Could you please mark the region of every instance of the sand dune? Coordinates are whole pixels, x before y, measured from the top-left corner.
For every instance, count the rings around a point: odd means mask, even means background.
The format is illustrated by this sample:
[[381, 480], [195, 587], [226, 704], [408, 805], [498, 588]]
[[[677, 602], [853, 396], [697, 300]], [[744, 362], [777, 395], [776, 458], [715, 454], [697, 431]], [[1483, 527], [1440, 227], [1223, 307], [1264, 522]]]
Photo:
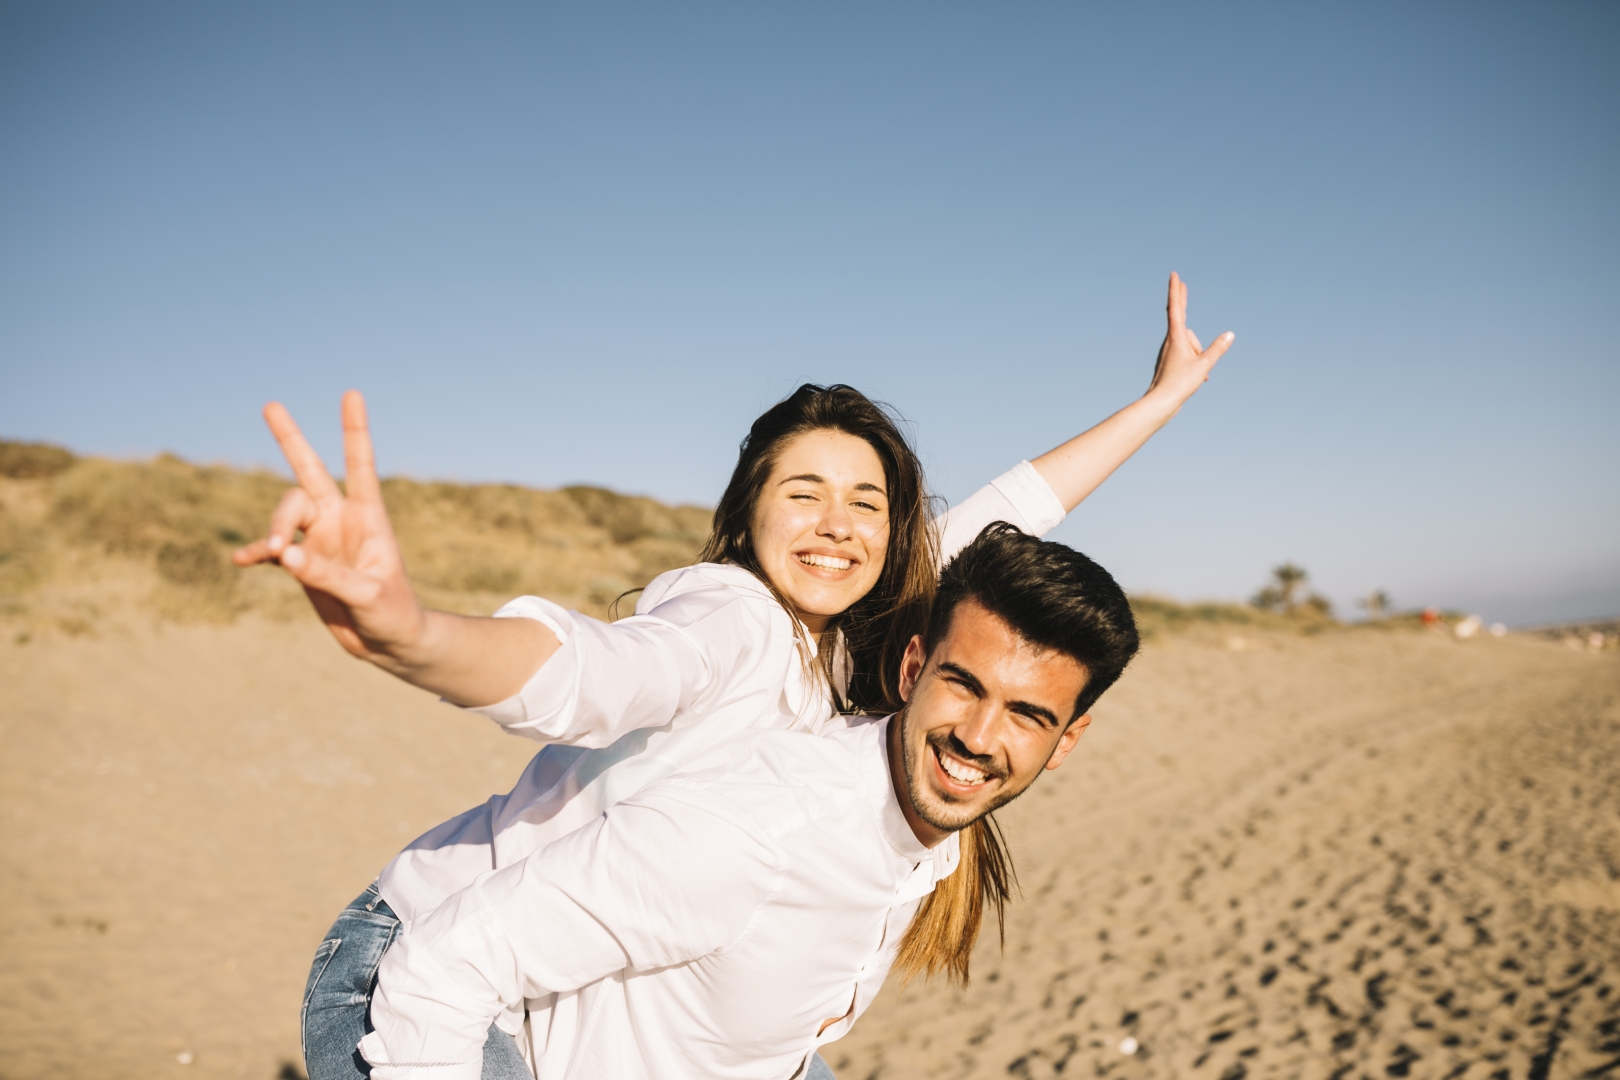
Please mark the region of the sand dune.
[[[1458, 642], [1420, 633], [1333, 632], [1313, 637], [1253, 635], [1241, 650], [1219, 636], [1158, 640], [1104, 703], [1076, 758], [1005, 813], [1026, 896], [1012, 911], [1005, 956], [983, 943], [970, 989], [895, 985], [829, 1057], [845, 1080], [873, 1077], [1543, 1077], [1620, 1076], [1620, 662], [1523, 637]], [[297, 1011], [310, 953], [332, 917], [404, 842], [430, 824], [510, 784], [532, 749], [342, 656], [315, 625], [248, 619], [228, 627], [178, 626], [131, 619], [76, 638], [53, 632], [0, 640], [0, 881], [0, 1078], [297, 1076]]]

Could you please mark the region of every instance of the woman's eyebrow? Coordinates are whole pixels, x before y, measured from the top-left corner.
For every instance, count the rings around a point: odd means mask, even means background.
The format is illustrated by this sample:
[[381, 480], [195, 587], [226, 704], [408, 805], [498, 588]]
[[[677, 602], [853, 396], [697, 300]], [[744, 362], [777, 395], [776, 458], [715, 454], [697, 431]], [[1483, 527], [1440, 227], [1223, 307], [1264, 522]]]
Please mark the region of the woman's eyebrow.
[[[828, 483], [822, 475], [810, 473], [803, 473], [786, 477], [779, 481], [778, 486], [794, 482], [804, 482], [822, 484]], [[887, 493], [882, 486], [866, 482], [855, 485], [854, 490], [875, 492], [886, 497]]]

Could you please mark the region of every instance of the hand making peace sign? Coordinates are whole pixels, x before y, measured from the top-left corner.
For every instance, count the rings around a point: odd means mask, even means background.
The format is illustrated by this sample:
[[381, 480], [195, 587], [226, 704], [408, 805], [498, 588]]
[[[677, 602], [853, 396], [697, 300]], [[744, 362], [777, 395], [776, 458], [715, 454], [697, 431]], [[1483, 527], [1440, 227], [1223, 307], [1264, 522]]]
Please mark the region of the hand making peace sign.
[[286, 409], [274, 401], [264, 409], [265, 418], [300, 484], [289, 490], [273, 513], [266, 538], [237, 549], [232, 560], [239, 566], [277, 562], [301, 584], [322, 620], [344, 650], [460, 704], [489, 704], [512, 695], [561, 644], [547, 627], [528, 619], [476, 619], [423, 609], [412, 588], [382, 499], [363, 396], [351, 389], [342, 399], [347, 492], [337, 485]]

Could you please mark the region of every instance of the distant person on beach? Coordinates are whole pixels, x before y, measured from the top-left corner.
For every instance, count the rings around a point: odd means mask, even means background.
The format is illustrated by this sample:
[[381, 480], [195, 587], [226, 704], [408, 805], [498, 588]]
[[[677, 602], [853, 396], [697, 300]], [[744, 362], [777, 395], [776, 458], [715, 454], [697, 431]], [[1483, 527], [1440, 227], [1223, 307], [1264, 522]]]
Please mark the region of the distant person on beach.
[[[535, 597], [522, 597], [483, 620], [425, 610], [414, 597], [383, 505], [362, 400], [352, 391], [343, 401], [348, 492], [340, 491], [285, 410], [272, 404], [265, 414], [300, 482], [274, 512], [266, 538], [236, 552], [238, 565], [277, 561], [303, 585], [322, 619], [345, 649], [408, 681], [489, 716], [509, 730], [547, 743], [514, 788], [416, 840], [335, 925], [313, 966], [303, 1021], [307, 1040], [333, 1025], [362, 1034], [371, 970], [359, 967], [352, 987], [329, 978], [345, 919], [358, 912], [416, 919], [490, 869], [514, 864], [714, 746], [760, 727], [815, 732], [840, 728], [839, 711], [884, 714], [898, 707], [898, 660], [926, 617], [941, 561], [992, 521], [1008, 521], [1037, 536], [1053, 527], [1180, 409], [1233, 341], [1225, 333], [1206, 350], [1185, 324], [1186, 287], [1172, 274], [1165, 336], [1147, 394], [1091, 429], [1031, 462], [1022, 462], [939, 520], [932, 520], [920, 463], [888, 413], [852, 388], [804, 386], [760, 417], [749, 431], [699, 564], [660, 576], [640, 595], [634, 616], [608, 625]], [[934, 925], [977, 923], [986, 898], [999, 904], [1006, 861], [989, 826], [974, 824], [959, 849], [963, 868], [923, 903]], [[938, 934], [913, 959], [917, 972], [967, 974], [967, 948]], [[500, 1020], [509, 1033], [522, 1025], [517, 1009]], [[952, 859], [959, 857], [955, 834], [945, 842]]]
[[[398, 932], [388, 919], [357, 923], [343, 945], [381, 959], [369, 1032], [358, 1045], [376, 1080], [554, 1077], [822, 1079], [831, 1075], [815, 1048], [843, 1036], [871, 1003], [900, 951], [919, 904], [954, 868], [944, 843], [1062, 763], [1089, 723], [1089, 710], [1135, 654], [1138, 639], [1127, 597], [1105, 570], [1078, 552], [997, 523], [945, 566], [933, 617], [909, 643], [896, 673], [903, 709], [889, 718], [854, 717], [821, 736], [769, 728], [717, 744], [527, 859], [483, 876]], [[354, 1043], [334, 1031], [306, 1048], [311, 1062], [353, 1055]], [[499, 1016], [528, 1007], [518, 1041], [493, 1024]]]

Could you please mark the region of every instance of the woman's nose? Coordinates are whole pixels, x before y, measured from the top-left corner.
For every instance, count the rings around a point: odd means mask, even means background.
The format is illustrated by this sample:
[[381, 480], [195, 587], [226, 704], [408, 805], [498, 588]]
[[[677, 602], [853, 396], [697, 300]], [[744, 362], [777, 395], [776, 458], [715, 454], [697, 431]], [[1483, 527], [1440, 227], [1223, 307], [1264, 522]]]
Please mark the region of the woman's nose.
[[818, 525], [818, 534], [837, 541], [848, 539], [853, 533], [853, 523], [847, 509], [840, 504], [832, 503], [827, 505]]

